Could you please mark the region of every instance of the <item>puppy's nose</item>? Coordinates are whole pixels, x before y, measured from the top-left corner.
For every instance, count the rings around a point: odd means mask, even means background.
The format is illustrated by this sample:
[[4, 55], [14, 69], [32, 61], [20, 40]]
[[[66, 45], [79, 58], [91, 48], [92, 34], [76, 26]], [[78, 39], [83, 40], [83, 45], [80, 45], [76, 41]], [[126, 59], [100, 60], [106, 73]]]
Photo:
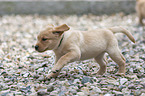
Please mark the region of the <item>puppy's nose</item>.
[[37, 44], [35, 47], [35, 50], [38, 50], [39, 46]]

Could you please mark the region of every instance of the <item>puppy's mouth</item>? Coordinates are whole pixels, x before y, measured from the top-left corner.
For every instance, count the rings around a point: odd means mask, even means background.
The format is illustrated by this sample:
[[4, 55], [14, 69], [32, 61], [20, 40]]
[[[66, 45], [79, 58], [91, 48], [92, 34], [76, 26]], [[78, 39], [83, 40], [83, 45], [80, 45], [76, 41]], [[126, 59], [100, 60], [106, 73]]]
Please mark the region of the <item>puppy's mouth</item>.
[[40, 53], [44, 52], [48, 50], [48, 48], [47, 48], [43, 50], [39, 50], [39, 49], [35, 51], [41, 52]]

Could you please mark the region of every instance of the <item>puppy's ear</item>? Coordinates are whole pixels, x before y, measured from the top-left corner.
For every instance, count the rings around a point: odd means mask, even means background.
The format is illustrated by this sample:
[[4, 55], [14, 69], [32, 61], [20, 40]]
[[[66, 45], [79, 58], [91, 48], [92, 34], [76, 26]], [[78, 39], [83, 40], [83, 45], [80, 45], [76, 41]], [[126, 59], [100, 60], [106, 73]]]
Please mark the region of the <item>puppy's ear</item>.
[[53, 34], [57, 34], [61, 35], [64, 31], [68, 31], [70, 29], [66, 24], [62, 24], [64, 25], [61, 25], [57, 27], [55, 27], [54, 31], [53, 29]]

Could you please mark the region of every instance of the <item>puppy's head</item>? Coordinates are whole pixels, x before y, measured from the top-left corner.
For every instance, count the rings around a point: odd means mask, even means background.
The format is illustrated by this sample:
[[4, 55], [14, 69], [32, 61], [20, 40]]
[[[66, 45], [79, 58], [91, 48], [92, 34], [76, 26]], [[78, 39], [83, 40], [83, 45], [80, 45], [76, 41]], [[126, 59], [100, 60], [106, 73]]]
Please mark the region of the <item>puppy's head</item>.
[[66, 24], [65, 24], [55, 27], [52, 26], [47, 28], [46, 30], [42, 31], [41, 31], [37, 37], [37, 42], [35, 46], [35, 50], [39, 52], [43, 52], [47, 50], [52, 50], [56, 48], [56, 46], [57, 48], [59, 44], [62, 37], [61, 35], [62, 35], [64, 31], [66, 31], [70, 29]]

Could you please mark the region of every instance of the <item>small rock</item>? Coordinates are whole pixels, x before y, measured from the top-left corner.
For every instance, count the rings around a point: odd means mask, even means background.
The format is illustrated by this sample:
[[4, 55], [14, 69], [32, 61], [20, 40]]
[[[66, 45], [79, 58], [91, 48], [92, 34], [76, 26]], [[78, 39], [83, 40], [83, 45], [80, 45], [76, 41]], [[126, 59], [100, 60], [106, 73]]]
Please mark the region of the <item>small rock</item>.
[[48, 94], [47, 89], [39, 89], [37, 92], [38, 95], [47, 95]]
[[30, 91], [31, 87], [29, 86], [25, 87], [24, 87], [19, 90], [26, 93], [29, 91]]
[[120, 85], [119, 88], [121, 90], [124, 88], [126, 88], [126, 85]]
[[104, 91], [107, 91], [109, 89], [107, 88], [100, 88]]
[[36, 71], [41, 72], [45, 69], [44, 68], [40, 68]]
[[85, 93], [83, 92], [78, 92], [77, 95], [80, 96], [85, 96]]
[[15, 96], [14, 93], [9, 93], [5, 96]]
[[35, 74], [32, 76], [37, 79], [39, 78], [39, 75]]
[[83, 92], [86, 94], [90, 93], [89, 92], [89, 91], [88, 87], [82, 87], [81, 90]]
[[107, 80], [108, 83], [110, 83], [114, 85], [119, 85], [119, 82], [116, 80]]
[[75, 79], [73, 82], [73, 84], [80, 83], [80, 79]]
[[141, 95], [141, 91], [139, 90], [135, 90], [134, 93], [135, 96], [140, 96]]
[[116, 94], [116, 96], [124, 96], [122, 92], [117, 91], [113, 90], [112, 93]]
[[10, 91], [11, 90], [4, 90], [0, 92], [0, 95], [3, 96], [7, 96], [8, 93], [9, 95]]
[[92, 91], [99, 93], [103, 92], [100, 90], [101, 89], [96, 86], [92, 86], [94, 87], [90, 87], [93, 88]]
[[7, 72], [5, 72], [5, 71], [0, 74], [5, 77], [8, 75]]
[[133, 79], [138, 79], [137, 75], [130, 75], [130, 78]]
[[34, 59], [35, 57], [31, 55], [26, 58]]
[[58, 91], [53, 91], [48, 95], [53, 96], [57, 96], [58, 95]]
[[24, 77], [28, 77], [29, 75], [29, 73], [27, 73], [22, 76]]
[[36, 96], [37, 94], [37, 93], [34, 88], [33, 86], [30, 91], [33, 92], [29, 95], [32, 96]]
[[128, 89], [136, 89], [135, 85], [133, 84], [132, 84], [128, 86]]
[[108, 94], [108, 93], [103, 96], [112, 96], [112, 94]]
[[139, 96], [145, 96], [145, 93], [143, 93]]
[[88, 77], [86, 77], [86, 76], [82, 78], [81, 83], [83, 84], [88, 82], [93, 83], [92, 78]]
[[41, 76], [36, 80], [43, 81], [45, 80], [45, 77], [44, 76]]
[[46, 64], [42, 64], [42, 67], [47, 67], [47, 64], [45, 63]]
[[122, 85], [126, 83], [128, 80], [129, 79], [123, 78], [120, 79], [120, 84]]
[[47, 91], [50, 92], [52, 92], [54, 89], [53, 85], [51, 85], [47, 87]]
[[15, 92], [15, 96], [23, 96], [22, 92]]

